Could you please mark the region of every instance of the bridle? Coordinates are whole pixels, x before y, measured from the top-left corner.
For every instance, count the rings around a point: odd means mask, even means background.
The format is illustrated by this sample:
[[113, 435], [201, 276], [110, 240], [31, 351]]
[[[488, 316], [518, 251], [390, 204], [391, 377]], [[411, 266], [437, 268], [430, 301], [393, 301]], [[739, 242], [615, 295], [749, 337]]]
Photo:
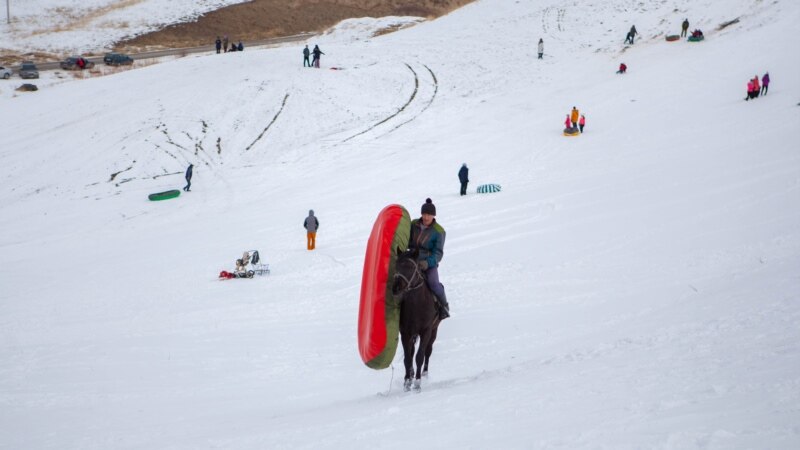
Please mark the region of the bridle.
[[[399, 278], [406, 282], [406, 288], [402, 290], [400, 294], [403, 295], [411, 291], [422, 287], [425, 282], [424, 278], [418, 264], [414, 261], [414, 272], [410, 278], [410, 279], [400, 273], [401, 272], [396, 271], [394, 277], [395, 279]], [[418, 284], [414, 285], [415, 280], [418, 280]]]

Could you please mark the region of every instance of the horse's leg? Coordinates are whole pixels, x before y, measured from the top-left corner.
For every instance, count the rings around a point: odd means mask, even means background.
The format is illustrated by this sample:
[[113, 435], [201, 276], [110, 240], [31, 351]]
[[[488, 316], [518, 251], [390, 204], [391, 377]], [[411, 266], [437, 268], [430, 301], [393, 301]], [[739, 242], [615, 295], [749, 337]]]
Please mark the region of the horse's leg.
[[401, 342], [403, 347], [404, 355], [404, 365], [405, 369], [404, 386], [404, 391], [409, 391], [411, 387], [412, 379], [412, 358], [414, 354], [414, 346], [412, 341], [412, 337], [405, 335], [401, 334]]
[[418, 351], [416, 352], [416, 356], [415, 360], [416, 364], [416, 369], [414, 383], [414, 388], [417, 392], [421, 390], [421, 382], [420, 380], [422, 372], [422, 369], [426, 351], [431, 334], [431, 330], [429, 329], [420, 334], [420, 343]]
[[439, 321], [435, 324], [431, 333], [430, 339], [426, 348], [425, 355], [423, 370], [422, 375], [424, 376], [428, 376], [429, 363], [430, 357], [432, 353], [432, 348], [435, 341], [437, 337]]

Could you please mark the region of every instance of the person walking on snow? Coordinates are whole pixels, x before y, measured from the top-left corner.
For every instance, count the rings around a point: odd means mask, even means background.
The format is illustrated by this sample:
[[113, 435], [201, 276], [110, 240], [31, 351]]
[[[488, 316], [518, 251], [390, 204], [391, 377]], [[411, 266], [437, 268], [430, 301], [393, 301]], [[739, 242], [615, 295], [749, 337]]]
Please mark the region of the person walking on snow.
[[439, 301], [440, 307], [440, 321], [450, 317], [448, 304], [443, 285], [439, 282], [438, 266], [442, 259], [446, 233], [442, 226], [435, 220], [436, 209], [431, 199], [427, 198], [421, 209], [421, 217], [412, 221], [409, 243], [409, 249], [418, 251], [417, 261], [420, 269], [426, 273], [427, 284]]
[[458, 177], [461, 184], [460, 195], [462, 196], [466, 195], [467, 185], [469, 181], [468, 176], [468, 168], [466, 163], [463, 163], [458, 173]]
[[183, 189], [183, 191], [188, 192], [190, 191], [191, 184], [191, 180], [193, 173], [193, 164], [190, 164], [187, 169], [185, 174], [185, 178], [187, 182], [187, 184]]
[[580, 114], [576, 107], [573, 107], [570, 118], [572, 125], [573, 128], [577, 127], [578, 122]]
[[315, 239], [317, 230], [319, 226], [319, 222], [317, 218], [314, 214], [314, 210], [309, 210], [309, 214], [304, 223], [304, 227], [307, 231], [307, 250], [315, 250]]
[[313, 66], [317, 68], [321, 67], [320, 66], [320, 55], [324, 54], [319, 48], [316, 44], [312, 52], [313, 54]]
[[761, 89], [761, 88], [758, 75], [756, 74], [753, 80], [753, 84], [754, 98], [755, 98], [759, 97]]
[[682, 25], [681, 37], [683, 37], [687, 36], [689, 26], [689, 22], [687, 17], [683, 22]]
[[215, 43], [216, 53], [219, 54], [220, 54], [222, 43], [222, 42], [219, 36], [217, 36]]
[[626, 43], [634, 44], [634, 36], [639, 33], [637, 31], [634, 24], [629, 31], [626, 38]]
[[312, 65], [309, 59], [310, 53], [310, 49], [309, 51], [308, 45], [306, 45], [303, 51], [304, 59], [304, 67], [312, 67]]
[[762, 78], [762, 90], [761, 95], [766, 95], [768, 90], [768, 87], [770, 82], [770, 78], [768, 72], [766, 72]]
[[543, 40], [541, 37], [538, 43], [538, 59], [543, 59]]
[[582, 134], [584, 129], [585, 123], [585, 116], [583, 115], [580, 116], [579, 125], [580, 131]]

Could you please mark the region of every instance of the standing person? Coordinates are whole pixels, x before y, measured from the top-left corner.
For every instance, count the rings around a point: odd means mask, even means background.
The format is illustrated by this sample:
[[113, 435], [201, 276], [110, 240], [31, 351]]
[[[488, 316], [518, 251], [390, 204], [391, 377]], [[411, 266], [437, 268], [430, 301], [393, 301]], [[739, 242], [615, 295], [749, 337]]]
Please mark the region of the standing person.
[[409, 243], [409, 250], [418, 250], [417, 261], [420, 269], [426, 273], [427, 284], [439, 301], [440, 307], [440, 321], [450, 317], [449, 310], [449, 305], [446, 298], [444, 287], [439, 280], [438, 267], [443, 255], [443, 250], [446, 234], [444, 229], [435, 221], [436, 209], [431, 199], [427, 198], [421, 209], [421, 217], [412, 221]]
[[225, 35], [223, 39], [223, 48], [225, 53], [229, 52], [228, 51], [228, 46], [229, 40], [227, 35]]
[[565, 130], [569, 130], [571, 127], [570, 115], [568, 114], [567, 113], [566, 118], [564, 123], [565, 125]]
[[216, 53], [219, 54], [220, 54], [222, 45], [222, 42], [219, 36], [217, 36], [215, 43]]
[[689, 22], [687, 17], [683, 22], [682, 25], [681, 37], [683, 37], [687, 36], [688, 29], [689, 27]]
[[317, 218], [314, 214], [314, 210], [309, 210], [309, 214], [304, 223], [304, 227], [307, 231], [307, 250], [315, 250], [315, 239], [317, 230], [319, 226], [319, 222]]
[[309, 59], [310, 53], [310, 49], [309, 51], [308, 45], [306, 45], [303, 51], [304, 59], [304, 67], [312, 67], [312, 65]]
[[467, 185], [469, 181], [468, 176], [468, 168], [466, 163], [463, 163], [458, 173], [458, 177], [461, 184], [460, 195], [462, 196], [466, 195]]
[[580, 116], [579, 125], [580, 131], [582, 134], [584, 129], [585, 123], [585, 116], [583, 115]]
[[570, 118], [572, 125], [573, 128], [576, 128], [578, 123], [579, 117], [579, 109], [578, 111], [576, 107], [573, 107]]
[[757, 73], [753, 79], [753, 84], [754, 98], [755, 98], [759, 97], [761, 89], [758, 76]]
[[629, 30], [630, 42], [632, 44], [634, 44], [634, 38], [638, 33], [635, 27], [635, 25], [632, 25], [631, 29]]
[[187, 184], [183, 189], [183, 191], [188, 192], [190, 191], [191, 184], [191, 180], [193, 173], [193, 164], [190, 164], [187, 169], [185, 175], [185, 177]]
[[312, 52], [313, 54], [313, 66], [317, 68], [321, 67], [320, 66], [320, 55], [324, 54], [319, 48], [316, 44]]
[[541, 37], [538, 43], [538, 59], [543, 59], [543, 40]]
[[762, 78], [762, 90], [761, 95], [766, 95], [768, 90], [768, 87], [770, 82], [770, 78], [768, 72], [766, 72]]

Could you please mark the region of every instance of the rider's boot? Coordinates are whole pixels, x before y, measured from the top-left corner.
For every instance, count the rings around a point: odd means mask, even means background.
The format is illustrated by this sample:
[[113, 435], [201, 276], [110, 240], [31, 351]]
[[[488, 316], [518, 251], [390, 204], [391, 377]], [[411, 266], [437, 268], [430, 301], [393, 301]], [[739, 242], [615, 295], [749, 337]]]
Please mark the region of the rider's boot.
[[449, 309], [449, 305], [445, 295], [443, 291], [441, 296], [436, 296], [439, 301], [440, 308], [439, 311], [440, 321], [450, 317]]

